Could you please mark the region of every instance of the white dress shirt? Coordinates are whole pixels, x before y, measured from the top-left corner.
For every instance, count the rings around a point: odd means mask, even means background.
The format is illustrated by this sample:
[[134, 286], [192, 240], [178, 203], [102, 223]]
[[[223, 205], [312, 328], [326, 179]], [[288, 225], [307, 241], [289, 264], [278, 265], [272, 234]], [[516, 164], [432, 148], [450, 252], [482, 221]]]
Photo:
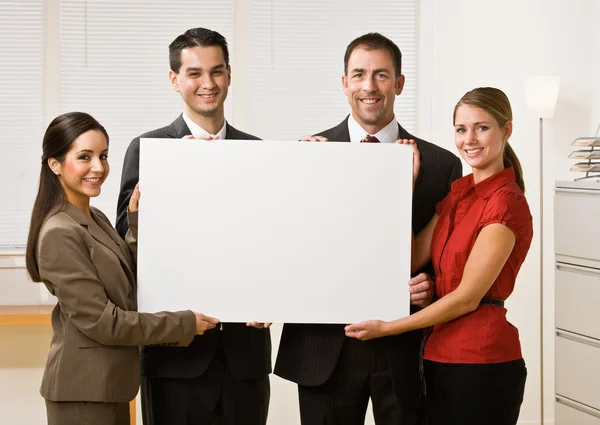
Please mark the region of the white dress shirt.
[[[192, 135], [205, 135], [209, 134], [209, 133], [190, 119], [184, 112], [183, 114], [183, 118], [186, 124], [190, 130]], [[225, 119], [223, 125], [216, 135], [222, 140], [226, 138], [226, 125], [227, 123]]]
[[363, 140], [365, 136], [370, 135], [375, 137], [382, 143], [394, 143], [399, 138], [399, 127], [395, 117], [383, 128], [375, 134], [370, 134], [365, 130], [362, 127], [354, 118], [351, 113], [348, 120], [348, 128], [350, 136], [350, 141], [354, 143], [359, 143]]

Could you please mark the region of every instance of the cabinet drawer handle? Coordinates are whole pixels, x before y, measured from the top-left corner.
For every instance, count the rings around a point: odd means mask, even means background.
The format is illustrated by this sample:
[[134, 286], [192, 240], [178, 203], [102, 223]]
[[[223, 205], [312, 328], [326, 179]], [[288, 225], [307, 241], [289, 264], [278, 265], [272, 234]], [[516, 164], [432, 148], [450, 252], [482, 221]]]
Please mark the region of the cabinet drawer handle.
[[592, 189], [587, 190], [585, 189], [573, 189], [559, 188], [555, 188], [555, 191], [558, 195], [558, 193], [571, 194], [584, 194], [592, 196], [598, 196], [600, 193], [598, 190]]
[[600, 419], [600, 411], [582, 404], [575, 401], [559, 395], [556, 395], [556, 402], [589, 415]]
[[590, 274], [594, 276], [599, 276], [600, 278], [600, 269], [575, 265], [561, 262], [557, 262], [555, 267], [559, 270], [571, 270], [575, 271], [582, 272], [585, 274]]
[[597, 348], [600, 348], [600, 340], [573, 333], [562, 329], [556, 328], [556, 335], [565, 339], [580, 343]]

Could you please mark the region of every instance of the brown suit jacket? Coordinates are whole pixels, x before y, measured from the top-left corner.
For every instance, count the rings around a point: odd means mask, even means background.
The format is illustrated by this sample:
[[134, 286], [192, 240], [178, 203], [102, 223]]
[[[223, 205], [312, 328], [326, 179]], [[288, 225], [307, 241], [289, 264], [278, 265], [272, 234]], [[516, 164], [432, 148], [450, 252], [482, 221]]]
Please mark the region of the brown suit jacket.
[[50, 401], [128, 402], [134, 398], [139, 388], [140, 376], [138, 345], [150, 344], [189, 345], [195, 334], [196, 326], [195, 315], [190, 311], [151, 314], [137, 313], [136, 285], [134, 256], [137, 231], [137, 213], [130, 216], [130, 231], [126, 237], [127, 243], [119, 236], [103, 213], [93, 207], [89, 217], [72, 204], [67, 202], [45, 221], [39, 236], [37, 257], [41, 277], [48, 290], [59, 299], [52, 313], [53, 337], [41, 387], [41, 395]]

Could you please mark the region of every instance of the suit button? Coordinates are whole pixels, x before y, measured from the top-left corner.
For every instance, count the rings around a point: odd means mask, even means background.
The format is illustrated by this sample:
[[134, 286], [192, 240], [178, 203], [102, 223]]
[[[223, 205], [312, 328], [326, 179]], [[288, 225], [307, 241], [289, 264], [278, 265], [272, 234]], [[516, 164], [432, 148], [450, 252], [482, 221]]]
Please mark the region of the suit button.
[[134, 295], [132, 291], [131, 290], [128, 294], [128, 298], [131, 300], [135, 299], [134, 298]]

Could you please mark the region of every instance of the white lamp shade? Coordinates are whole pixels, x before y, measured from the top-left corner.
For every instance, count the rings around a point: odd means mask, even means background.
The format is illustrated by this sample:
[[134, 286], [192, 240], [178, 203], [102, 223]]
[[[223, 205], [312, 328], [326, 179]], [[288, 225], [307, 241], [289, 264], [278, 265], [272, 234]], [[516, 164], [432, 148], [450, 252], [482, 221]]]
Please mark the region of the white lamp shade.
[[528, 108], [539, 118], [553, 118], [555, 110], [560, 82], [560, 77], [556, 76], [534, 76], [532, 77], [528, 77], [525, 81], [525, 97]]

